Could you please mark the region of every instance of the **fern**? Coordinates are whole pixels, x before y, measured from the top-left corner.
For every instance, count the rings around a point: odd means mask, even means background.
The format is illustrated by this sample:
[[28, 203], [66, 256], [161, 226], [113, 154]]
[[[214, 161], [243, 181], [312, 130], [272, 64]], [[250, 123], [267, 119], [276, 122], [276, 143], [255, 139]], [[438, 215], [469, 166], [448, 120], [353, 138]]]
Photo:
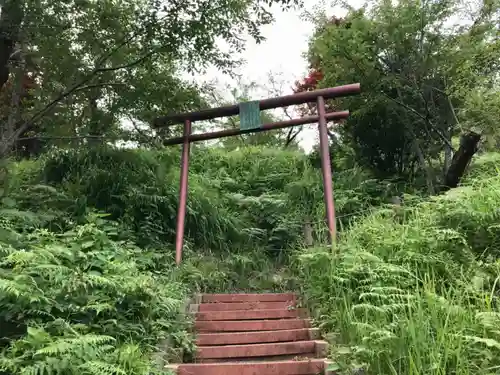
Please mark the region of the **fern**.
[[483, 231], [497, 220], [491, 212], [491, 207], [500, 203], [498, 191], [500, 180], [497, 176], [494, 181], [473, 183], [480, 185], [494, 183], [495, 189], [460, 189], [449, 196], [433, 198], [432, 204], [422, 201], [405, 213], [404, 219], [391, 217], [384, 212], [376, 212], [360, 221], [345, 233], [335, 252], [318, 249], [299, 252], [296, 264], [301, 283], [309, 302], [319, 311], [319, 325], [327, 330], [337, 332], [333, 344], [339, 346], [339, 350], [333, 349], [337, 370], [346, 372], [361, 367], [369, 374], [451, 374], [464, 375], [493, 373], [500, 366], [499, 355], [500, 346], [498, 284], [500, 270], [494, 257], [486, 257], [485, 253], [497, 251], [489, 245], [498, 241], [496, 230]]
[[[132, 242], [114, 241], [109, 236], [116, 236], [116, 226], [94, 215], [89, 218], [88, 222], [60, 235], [55, 235], [41, 229], [20, 236], [26, 246], [18, 249], [8, 246], [0, 262], [0, 321], [4, 320], [15, 326], [31, 325], [26, 335], [13, 341], [0, 358], [0, 368], [14, 373], [27, 374], [114, 374], [127, 373], [148, 374], [156, 372], [147, 354], [160, 339], [186, 329], [187, 322], [179, 318], [179, 309], [187, 289], [174, 281], [140, 268], [142, 254]], [[142, 344], [137, 349], [136, 362], [125, 365], [121, 363], [126, 357], [121, 355], [122, 343], [130, 339]], [[184, 341], [177, 344], [188, 347]]]

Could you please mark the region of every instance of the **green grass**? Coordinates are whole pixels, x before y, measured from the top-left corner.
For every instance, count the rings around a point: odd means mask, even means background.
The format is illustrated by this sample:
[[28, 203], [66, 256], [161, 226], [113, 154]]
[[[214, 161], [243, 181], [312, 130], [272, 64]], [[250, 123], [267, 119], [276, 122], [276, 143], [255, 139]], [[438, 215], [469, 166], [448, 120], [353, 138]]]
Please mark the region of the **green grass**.
[[315, 310], [317, 323], [323, 330], [332, 344], [331, 356], [340, 374], [347, 374], [354, 368], [363, 368], [367, 374], [422, 375], [467, 374], [497, 374], [500, 370], [500, 312], [498, 303], [500, 264], [498, 260], [500, 235], [499, 219], [500, 191], [500, 176], [489, 166], [489, 176], [484, 172], [468, 180], [467, 185], [426, 201], [414, 204], [404, 209], [385, 209], [361, 219], [343, 235], [343, 239], [334, 250], [320, 248], [298, 252], [294, 262], [307, 303]]
[[[324, 206], [320, 171], [306, 155], [293, 151], [271, 150], [260, 147], [249, 147], [238, 151], [204, 148], [196, 149], [191, 160], [185, 235], [192, 248], [223, 252], [230, 248], [257, 250], [261, 249], [270, 253], [279, 253], [301, 244], [304, 219], [307, 215], [312, 222], [319, 241], [324, 230]], [[126, 223], [136, 234], [142, 247], [174, 242], [179, 186], [178, 150], [170, 149], [159, 151], [104, 149], [58, 150], [46, 155], [31, 168], [28, 163], [18, 166], [18, 179], [14, 178], [12, 190], [21, 208], [28, 210], [41, 205], [40, 200], [30, 198], [23, 191], [36, 184], [48, 185], [65, 194], [67, 205], [60, 210], [71, 213], [72, 218], [84, 217], [89, 208], [109, 213], [113, 219]], [[389, 181], [377, 181], [359, 167], [335, 172], [336, 206], [340, 224], [345, 225], [368, 209], [385, 202], [403, 187]]]
[[[186, 298], [196, 292], [269, 291], [299, 290], [314, 313], [315, 319], [332, 345], [331, 357], [339, 374], [350, 374], [353, 369], [363, 368], [366, 374], [430, 375], [453, 374], [495, 375], [500, 369], [500, 312], [498, 306], [500, 231], [500, 180], [497, 155], [485, 155], [475, 160], [464, 186], [438, 197], [424, 198], [413, 189], [388, 181], [376, 181], [359, 167], [335, 173], [336, 200], [342, 239], [335, 249], [317, 247], [301, 251], [303, 218], [307, 215], [315, 224], [315, 239], [321, 240], [324, 214], [320, 173], [304, 155], [252, 147], [240, 151], [198, 150], [191, 173], [185, 251], [182, 267], [174, 267], [173, 237], [178, 195], [178, 158], [173, 153], [108, 149], [51, 153], [39, 161], [16, 163], [7, 195], [0, 203], [0, 324], [29, 326], [26, 333], [8, 332], [10, 343], [1, 342], [0, 369], [27, 375], [60, 373], [92, 375], [113, 374], [161, 375], [162, 371], [154, 359], [177, 362], [194, 350], [189, 319], [180, 312]], [[406, 191], [403, 208], [385, 205], [390, 195]], [[106, 220], [94, 213], [96, 209], [110, 213]]]
[[[37, 375], [46, 374], [160, 374], [164, 372], [151, 361], [153, 354], [163, 350], [162, 357], [166, 360], [177, 358], [181, 349], [190, 350], [193, 344], [188, 332], [190, 323], [181, 313], [181, 308], [190, 291], [189, 287], [175, 279], [171, 258], [145, 252], [134, 245], [129, 234], [116, 223], [104, 220], [98, 215], [89, 215], [85, 224], [77, 225], [62, 233], [28, 227], [36, 215], [10, 209], [10, 217], [3, 211], [0, 223], [0, 321], [2, 336], [10, 339], [0, 344], [0, 370], [15, 374]], [[163, 344], [168, 337], [169, 345]]]

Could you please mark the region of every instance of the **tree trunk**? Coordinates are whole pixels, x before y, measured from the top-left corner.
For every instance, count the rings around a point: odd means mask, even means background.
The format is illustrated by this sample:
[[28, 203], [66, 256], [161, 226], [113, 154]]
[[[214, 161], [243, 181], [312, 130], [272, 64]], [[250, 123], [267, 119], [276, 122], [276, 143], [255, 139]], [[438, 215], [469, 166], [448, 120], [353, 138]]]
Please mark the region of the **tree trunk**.
[[416, 136], [413, 130], [413, 126], [409, 121], [408, 124], [406, 133], [411, 137], [411, 143], [418, 160], [418, 162], [425, 175], [426, 182], [427, 188], [429, 195], [433, 195], [435, 193], [434, 184], [434, 180], [432, 170], [430, 166], [426, 161], [425, 156], [420, 145], [419, 141]]
[[[15, 46], [19, 39], [19, 33], [24, 15], [23, 10], [24, 5], [22, 0], [4, 0], [1, 10], [0, 19], [0, 91], [9, 79], [10, 71], [10, 59], [14, 52]], [[13, 136], [9, 129], [3, 127], [0, 131], [0, 163], [6, 157], [12, 148], [13, 144], [12, 139]], [[7, 124], [0, 124], [1, 127], [7, 126]], [[3, 185], [5, 181], [0, 181], [0, 184]]]
[[99, 109], [98, 106], [97, 101], [100, 95], [98, 89], [92, 89], [89, 93], [88, 103], [89, 113], [89, 127], [88, 134], [97, 138], [89, 138], [88, 141], [89, 145], [98, 145], [101, 141], [98, 137], [102, 135], [100, 129], [101, 124], [100, 123]]
[[9, 62], [14, 50], [16, 43], [18, 42], [21, 25], [23, 18], [23, 0], [5, 0], [4, 4], [1, 8], [0, 23], [0, 88], [1, 90], [8, 80], [10, 72], [9, 67]]
[[[452, 158], [453, 151], [448, 145], [444, 145], [444, 155], [443, 176], [446, 176], [446, 174], [450, 167]], [[451, 143], [451, 139], [450, 132], [451, 131], [447, 130], [444, 135], [448, 139], [449, 143]]]
[[22, 56], [18, 64], [15, 68], [13, 75], [13, 80], [11, 101], [9, 110], [9, 115], [7, 121], [6, 127], [3, 131], [3, 138], [9, 139], [13, 136], [15, 129], [15, 124], [19, 121], [21, 112], [21, 98], [23, 97], [24, 91], [23, 83], [25, 72], [25, 65]]
[[480, 134], [471, 131], [461, 136], [460, 146], [453, 156], [450, 166], [445, 176], [444, 185], [441, 191], [445, 191], [457, 187], [466, 170], [478, 148], [478, 144], [481, 138]]
[[283, 149], [284, 149], [288, 148], [293, 141], [294, 141], [301, 131], [302, 127], [301, 127], [297, 130], [294, 133], [294, 129], [293, 127], [288, 130], [285, 142]]
[[[427, 163], [419, 141], [415, 133], [412, 121], [410, 119], [406, 110], [404, 113], [405, 119], [406, 129], [406, 133], [410, 136], [411, 140], [411, 144], [414, 150], [418, 160], [421, 168], [425, 174], [427, 189], [429, 194], [432, 195], [435, 193], [434, 184], [434, 178], [431, 166]], [[407, 107], [403, 103], [404, 103], [404, 99], [400, 89], [396, 88], [400, 105]]]

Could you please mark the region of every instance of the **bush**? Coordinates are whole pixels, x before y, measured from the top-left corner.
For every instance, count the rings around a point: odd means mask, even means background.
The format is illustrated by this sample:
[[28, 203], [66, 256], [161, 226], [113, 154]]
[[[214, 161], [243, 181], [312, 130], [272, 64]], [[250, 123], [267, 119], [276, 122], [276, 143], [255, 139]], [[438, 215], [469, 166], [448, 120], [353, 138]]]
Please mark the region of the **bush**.
[[190, 322], [178, 317], [189, 289], [171, 278], [172, 272], [167, 272], [168, 266], [158, 272], [149, 266], [150, 259], [142, 251], [122, 236], [123, 229], [115, 223], [103, 220], [97, 215], [91, 215], [87, 223], [61, 234], [42, 229], [23, 235], [14, 231], [7, 220], [1, 221], [0, 226], [18, 237], [16, 245], [4, 237], [0, 238], [0, 318], [3, 336], [11, 340], [0, 357], [0, 370], [22, 374], [49, 374], [53, 373], [78, 374], [145, 374], [160, 373], [151, 361], [151, 354], [160, 350], [157, 345], [167, 338], [172, 341], [165, 358], [172, 358], [180, 348], [192, 350], [187, 331]]
[[205, 253], [190, 252], [186, 253], [182, 265], [178, 269], [176, 279], [202, 293], [258, 292], [279, 292], [295, 290], [294, 279], [290, 273], [287, 258], [279, 259], [265, 256], [260, 250], [252, 251], [245, 249], [240, 251], [233, 249], [223, 254], [203, 252]]
[[[311, 221], [320, 242], [326, 228], [324, 221], [323, 189], [320, 170], [312, 165], [308, 157], [298, 152], [251, 147], [229, 152], [223, 149], [200, 147], [194, 150], [190, 168], [188, 202], [185, 233], [187, 241], [196, 248], [224, 251], [229, 247], [265, 249], [275, 254], [301, 243], [305, 220]], [[71, 198], [58, 209], [67, 212], [76, 220], [84, 216], [89, 207], [110, 213], [112, 218], [128, 224], [136, 233], [141, 246], [158, 246], [165, 243], [173, 243], [175, 237], [179, 180], [178, 149], [169, 149], [163, 151], [104, 149], [60, 150], [47, 154], [41, 164], [43, 180], [34, 182], [54, 186]], [[396, 183], [375, 180], [363, 170], [355, 169], [334, 173], [336, 205], [340, 227], [348, 225], [350, 221], [374, 206], [386, 202], [403, 188]]]
[[[42, 173], [46, 183], [56, 186], [65, 191], [84, 209], [91, 207], [111, 214], [111, 218], [128, 224], [138, 236], [139, 244], [143, 246], [157, 245], [174, 242], [178, 200], [179, 172], [177, 167], [173, 167], [178, 159], [173, 152], [158, 152], [139, 150], [122, 150], [110, 148], [83, 150], [60, 150], [47, 155], [44, 160]], [[190, 181], [186, 223], [186, 237], [199, 247], [223, 248], [229, 243], [240, 241], [238, 229], [242, 226], [239, 219], [228, 212], [220, 195], [211, 182], [202, 176], [190, 175]], [[77, 214], [84, 215], [84, 211]]]
[[500, 322], [500, 312], [498, 306], [498, 281], [500, 274], [497, 245], [500, 238], [497, 207], [500, 203], [500, 177], [485, 178], [484, 175], [465, 186], [401, 210], [383, 209], [360, 220], [344, 234], [342, 241], [334, 251], [319, 249], [298, 252], [296, 260], [301, 285], [309, 303], [317, 313], [317, 319], [333, 344], [332, 357], [336, 360], [333, 366], [341, 373], [348, 373], [354, 368], [364, 368], [367, 374], [494, 374], [500, 367], [500, 334], [496, 328]]
[[[403, 207], [385, 205], [393, 195], [414, 190], [395, 181], [379, 181], [357, 166], [334, 174], [338, 224], [342, 231], [341, 241], [335, 249], [315, 248], [296, 252], [292, 268], [288, 265], [290, 249], [301, 243], [304, 221], [309, 218], [319, 238], [325, 227], [321, 173], [308, 157], [295, 152], [250, 148], [229, 152], [219, 149], [198, 148], [192, 160], [186, 229], [187, 242], [182, 267], [174, 267], [172, 244], [174, 237], [178, 195], [178, 150], [167, 151], [121, 150], [108, 148], [77, 151], [56, 151], [35, 162], [16, 164], [7, 195], [0, 201], [0, 318], [2, 333], [10, 341], [1, 343], [0, 371], [25, 374], [156, 374], [161, 372], [152, 359], [155, 353], [167, 360], [178, 361], [181, 353], [188, 355], [194, 350], [189, 321], [178, 312], [186, 297], [195, 292], [276, 291], [301, 289], [317, 320], [333, 344], [332, 356], [340, 373], [363, 367], [368, 374], [494, 374], [500, 366], [498, 284], [500, 278], [498, 212], [494, 209], [500, 202], [500, 177], [493, 162], [475, 163], [464, 185], [439, 197], [425, 199], [405, 194]], [[93, 213], [95, 209], [110, 213], [106, 220]], [[263, 256], [264, 249], [273, 257]]]

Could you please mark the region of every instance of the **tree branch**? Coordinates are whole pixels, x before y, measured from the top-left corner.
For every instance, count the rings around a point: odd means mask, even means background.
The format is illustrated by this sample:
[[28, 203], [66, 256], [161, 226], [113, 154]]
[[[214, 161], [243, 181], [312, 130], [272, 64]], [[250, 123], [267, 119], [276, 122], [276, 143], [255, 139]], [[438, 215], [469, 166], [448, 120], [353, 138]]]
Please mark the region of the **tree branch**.
[[74, 90], [72, 93], [73, 94], [77, 92], [83, 91], [94, 88], [110, 86], [125, 86], [127, 85], [123, 83], [113, 82], [105, 82], [103, 83], [99, 83], [87, 85], [80, 87]]
[[[297, 127], [299, 128], [290, 127], [288, 131], [286, 136], [284, 148], [287, 148], [297, 137], [302, 131], [304, 127]], [[293, 120], [293, 117], [289, 114], [288, 109], [288, 107], [283, 107], [282, 109], [285, 115], [289, 120]], [[295, 129], [295, 134], [294, 132]]]
[[[408, 110], [423, 120], [431, 126], [432, 130], [436, 132], [436, 133], [445, 144], [454, 152], [454, 149], [451, 143], [442, 133], [428, 118], [417, 111], [404, 103], [398, 100], [393, 98], [389, 95], [382, 91], [381, 92], [382, 94], [392, 101], [400, 105]], [[359, 66], [355, 60], [349, 56], [344, 49], [344, 57], [348, 58], [352, 62], [354, 63], [360, 73], [366, 76], [366, 74]], [[383, 74], [383, 72], [378, 66], [376, 69]], [[401, 75], [396, 72], [392, 71], [393, 74]]]
[[95, 77], [100, 72], [123, 69], [139, 64], [155, 53], [157, 51], [152, 51], [136, 60], [128, 64], [109, 68], [98, 68], [93, 70], [88, 76], [84, 78], [67, 90], [59, 95], [31, 117], [31, 118], [23, 123], [9, 140], [11, 142], [19, 137], [28, 127], [41, 118], [61, 101], [76, 92], [89, 88], [103, 86], [100, 84], [89, 85], [82, 87], [84, 85]]
[[9, 78], [10, 73], [9, 64], [10, 58], [14, 50], [16, 44], [19, 40], [19, 35], [23, 19], [24, 19], [24, 5], [22, 0], [8, 0], [2, 2], [0, 17], [0, 90], [5, 85]]
[[155, 146], [156, 146], [161, 143], [156, 141], [156, 138], [147, 134], [141, 129], [139, 127], [137, 123], [130, 114], [127, 116], [132, 125], [139, 135], [141, 137], [149, 142], [150, 142]]
[[104, 72], [113, 71], [130, 68], [140, 64], [150, 57], [159, 52], [155, 49], [147, 53], [141, 57], [129, 63], [117, 66], [110, 67], [106, 68], [100, 67], [102, 68], [96, 68], [93, 72], [94, 75], [98, 73]]
[[[92, 72], [55, 98], [37, 112], [31, 116], [31, 118], [24, 122], [15, 124], [19, 127], [9, 138], [4, 140], [0, 148], [0, 156], [4, 155], [9, 150], [11, 145], [35, 122], [44, 116], [61, 101], [76, 92], [85, 89], [81, 87], [88, 83], [94, 77], [101, 72], [114, 71], [129, 68], [138, 65], [159, 51], [156, 49], [147, 53], [139, 58], [127, 64], [105, 68], [101, 66], [114, 54], [123, 47], [131, 42], [139, 33], [145, 29], [148, 25], [144, 25], [141, 29], [137, 30], [129, 36], [124, 36], [121, 42], [97, 59], [96, 67]], [[13, 3], [17, 4], [20, 0], [13, 0]], [[160, 18], [160, 21], [168, 16], [166, 15]], [[88, 85], [88, 88], [96, 86]]]
[[294, 133], [293, 132], [293, 128], [290, 128], [287, 134], [285, 142], [284, 149], [286, 149], [297, 137], [300, 133], [301, 132], [301, 128]]
[[[282, 96], [283, 94], [283, 88], [284, 84], [282, 80], [280, 84], [277, 82], [273, 73], [268, 71], [268, 79], [272, 87], [272, 90], [268, 90], [269, 94], [275, 97]], [[303, 127], [294, 128], [292, 127], [287, 131], [285, 140], [284, 149], [288, 147], [296, 138], [302, 131]], [[289, 112], [289, 107], [282, 107], [283, 114], [290, 120], [294, 120], [293, 116]], [[293, 91], [293, 88], [290, 89]]]
[[36, 140], [34, 139], [43, 140], [69, 140], [90, 139], [105, 139], [118, 140], [122, 140], [122, 138], [114, 136], [101, 136], [93, 135], [71, 136], [45, 136], [39, 135], [41, 136], [24, 137], [20, 137], [16, 139], [16, 142], [28, 140]]
[[389, 95], [383, 92], [382, 93], [382, 94], [392, 101], [399, 105], [400, 105], [426, 122], [431, 126], [432, 130], [436, 132], [440, 138], [450, 149], [454, 151], [454, 149], [451, 143], [442, 133], [427, 117], [423, 115], [419, 112], [402, 102], [398, 100], [393, 98]]
[[436, 87], [430, 85], [426, 85], [429, 87], [434, 90], [439, 92], [446, 96], [450, 109], [456, 124], [460, 126], [460, 123], [456, 114], [456, 112], [453, 105], [451, 101], [451, 99], [447, 92]]
[[332, 143], [336, 141], [337, 139], [336, 135], [331, 130], [327, 128], [327, 135], [329, 136], [330, 140]]

